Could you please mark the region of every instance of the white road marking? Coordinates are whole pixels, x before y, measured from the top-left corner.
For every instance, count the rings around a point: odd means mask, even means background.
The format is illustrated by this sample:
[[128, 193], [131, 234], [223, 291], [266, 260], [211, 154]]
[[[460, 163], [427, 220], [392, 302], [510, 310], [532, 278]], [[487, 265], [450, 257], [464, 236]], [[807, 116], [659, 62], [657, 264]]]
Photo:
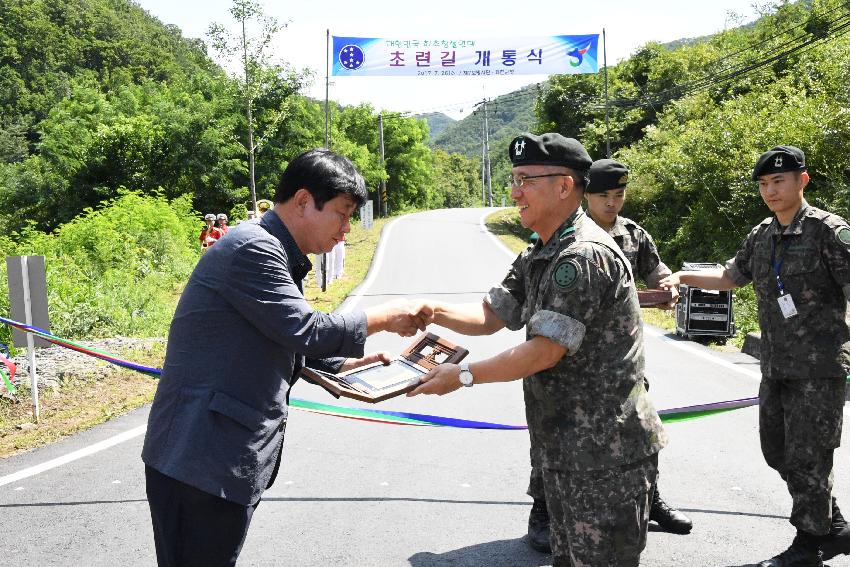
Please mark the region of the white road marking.
[[365, 293], [372, 285], [380, 270], [383, 259], [384, 253], [388, 245], [390, 234], [396, 223], [403, 219], [407, 218], [411, 215], [406, 215], [391, 222], [384, 228], [378, 242], [378, 246], [371, 265], [368, 272], [367, 279], [355, 289], [356, 293], [347, 298], [342, 306], [335, 312], [344, 314], [352, 311], [362, 298]]
[[486, 227], [485, 219], [495, 211], [489, 209], [479, 218], [479, 223], [482, 229], [498, 247], [501, 250], [507, 254], [512, 259], [516, 258], [518, 255], [511, 250], [497, 237]]
[[38, 474], [101, 451], [119, 444], [143, 434], [146, 429], [146, 425], [142, 425], [91, 445], [59, 457], [5, 476], [0, 477], [0, 486], [12, 483]]
[[723, 366], [745, 376], [761, 381], [761, 373], [748, 369], [712, 354], [701, 349], [689, 342], [676, 340], [666, 336], [665, 332], [658, 330], [649, 326], [645, 325], [644, 332], [655, 337], [668, 344], [695, 356], [702, 358], [718, 365]]

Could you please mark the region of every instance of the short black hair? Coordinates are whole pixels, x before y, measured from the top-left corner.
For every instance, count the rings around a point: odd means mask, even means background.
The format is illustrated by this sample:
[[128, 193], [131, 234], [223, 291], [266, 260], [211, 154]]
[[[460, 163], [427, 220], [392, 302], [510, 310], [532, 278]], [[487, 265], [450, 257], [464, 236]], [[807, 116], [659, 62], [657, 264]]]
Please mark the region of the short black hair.
[[274, 196], [274, 202], [279, 203], [288, 201], [299, 189], [304, 188], [312, 195], [317, 209], [321, 210], [325, 203], [342, 194], [348, 194], [361, 207], [366, 201], [368, 196], [364, 179], [349, 159], [328, 149], [318, 148], [303, 152], [291, 161], [282, 175]]

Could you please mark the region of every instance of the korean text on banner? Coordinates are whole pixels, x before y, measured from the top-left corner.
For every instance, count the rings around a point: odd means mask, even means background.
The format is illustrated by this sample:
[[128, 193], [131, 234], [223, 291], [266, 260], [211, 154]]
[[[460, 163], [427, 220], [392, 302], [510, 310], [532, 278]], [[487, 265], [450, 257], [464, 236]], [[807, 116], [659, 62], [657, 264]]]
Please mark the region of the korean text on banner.
[[527, 38], [482, 38], [478, 39], [442, 38], [392, 39], [333, 36], [332, 71], [333, 76], [406, 76], [429, 77], [473, 77], [538, 74], [564, 74], [597, 73], [599, 65], [597, 57], [599, 34], [531, 37]]

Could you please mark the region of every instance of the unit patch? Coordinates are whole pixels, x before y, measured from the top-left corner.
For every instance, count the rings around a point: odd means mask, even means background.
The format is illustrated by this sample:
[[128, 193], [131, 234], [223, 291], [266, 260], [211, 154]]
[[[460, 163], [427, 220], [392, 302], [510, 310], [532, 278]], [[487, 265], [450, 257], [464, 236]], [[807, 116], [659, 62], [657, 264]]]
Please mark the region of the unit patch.
[[570, 290], [577, 284], [581, 270], [579, 266], [575, 260], [563, 260], [558, 263], [553, 272], [553, 280], [557, 287], [563, 290]]
[[850, 228], [845, 226], [838, 229], [837, 233], [837, 237], [840, 242], [847, 246], [850, 246]]

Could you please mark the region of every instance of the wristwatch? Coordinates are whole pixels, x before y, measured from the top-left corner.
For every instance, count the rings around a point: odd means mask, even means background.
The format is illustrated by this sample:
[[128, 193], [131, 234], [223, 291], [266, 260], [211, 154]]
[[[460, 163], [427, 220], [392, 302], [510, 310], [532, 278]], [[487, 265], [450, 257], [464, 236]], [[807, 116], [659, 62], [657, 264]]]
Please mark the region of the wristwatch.
[[460, 372], [459, 379], [461, 383], [465, 387], [473, 387], [473, 376], [469, 368], [469, 363], [464, 362], [460, 364]]

